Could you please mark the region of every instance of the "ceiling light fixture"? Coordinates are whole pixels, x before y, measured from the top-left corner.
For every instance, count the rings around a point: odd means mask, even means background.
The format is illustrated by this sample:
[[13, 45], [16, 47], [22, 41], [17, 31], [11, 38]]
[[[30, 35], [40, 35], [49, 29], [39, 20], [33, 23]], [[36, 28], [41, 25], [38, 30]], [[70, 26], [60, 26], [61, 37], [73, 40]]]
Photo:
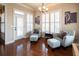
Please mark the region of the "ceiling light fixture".
[[40, 12], [44, 13], [48, 11], [48, 8], [44, 5], [46, 4], [42, 3], [42, 6], [38, 8]]

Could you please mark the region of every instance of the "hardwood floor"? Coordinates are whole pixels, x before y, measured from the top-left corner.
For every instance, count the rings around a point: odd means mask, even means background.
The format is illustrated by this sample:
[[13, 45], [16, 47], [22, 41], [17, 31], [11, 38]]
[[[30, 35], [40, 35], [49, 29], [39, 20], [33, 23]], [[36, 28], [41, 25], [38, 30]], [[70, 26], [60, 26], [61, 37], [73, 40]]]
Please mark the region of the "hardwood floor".
[[46, 43], [47, 40], [43, 38], [41, 38], [36, 42], [30, 42], [29, 39], [22, 39], [15, 42], [11, 44], [5, 46], [5, 56], [72, 56], [72, 46], [70, 46], [66, 48], [62, 47], [54, 49], [53, 49], [47, 45], [47, 41]]
[[5, 54], [5, 48], [4, 44], [0, 43], [0, 56], [6, 55]]

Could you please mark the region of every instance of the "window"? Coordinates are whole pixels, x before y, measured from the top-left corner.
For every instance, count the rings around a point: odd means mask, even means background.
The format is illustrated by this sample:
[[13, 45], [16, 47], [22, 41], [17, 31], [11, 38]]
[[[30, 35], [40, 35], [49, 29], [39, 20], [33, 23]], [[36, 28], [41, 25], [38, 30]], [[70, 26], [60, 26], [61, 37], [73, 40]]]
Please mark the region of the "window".
[[56, 12], [52, 12], [50, 18], [51, 16], [50, 21], [50, 25], [51, 23], [50, 28], [50, 32], [53, 33], [59, 33], [60, 29], [59, 28], [59, 11], [54, 11]]
[[49, 32], [49, 14], [47, 12], [46, 14], [42, 14], [42, 32], [50, 33]]
[[5, 32], [5, 27], [4, 29], [5, 23], [4, 16], [4, 12], [1, 16], [1, 32]]
[[45, 14], [42, 14], [42, 32], [45, 32]]
[[49, 14], [47, 12], [46, 17], [46, 25], [45, 23], [46, 27], [45, 30], [46, 28], [46, 33], [49, 33]]
[[26, 22], [27, 28], [27, 32], [29, 32], [33, 31], [33, 15], [29, 13], [27, 15], [27, 24]]
[[42, 15], [42, 23], [41, 21], [42, 25], [42, 32], [49, 33], [59, 33], [60, 29], [59, 22], [59, 11], [55, 11], [50, 13], [50, 17], [49, 18], [49, 13], [43, 14]]

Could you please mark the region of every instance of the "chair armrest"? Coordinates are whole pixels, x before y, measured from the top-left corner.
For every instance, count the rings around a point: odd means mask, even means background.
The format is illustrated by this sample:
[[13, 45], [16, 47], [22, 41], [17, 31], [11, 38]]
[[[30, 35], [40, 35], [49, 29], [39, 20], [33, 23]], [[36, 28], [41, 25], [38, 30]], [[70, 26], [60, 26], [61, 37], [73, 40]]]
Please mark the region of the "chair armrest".
[[65, 39], [74, 39], [74, 36], [68, 35], [64, 36], [67, 38]]

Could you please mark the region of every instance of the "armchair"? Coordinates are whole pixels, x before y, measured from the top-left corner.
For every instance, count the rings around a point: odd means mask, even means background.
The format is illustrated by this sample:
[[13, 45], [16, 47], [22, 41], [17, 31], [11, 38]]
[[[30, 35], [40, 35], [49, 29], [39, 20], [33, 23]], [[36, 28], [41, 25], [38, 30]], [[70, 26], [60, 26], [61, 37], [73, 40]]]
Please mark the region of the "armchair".
[[38, 34], [34, 34], [30, 36], [30, 41], [37, 41], [39, 37], [39, 35]]
[[30, 35], [30, 41], [37, 41], [40, 36], [40, 34], [39, 30], [35, 29], [34, 28], [34, 32]]
[[65, 38], [61, 39], [61, 45], [65, 47], [70, 46], [73, 42], [75, 38], [75, 31], [71, 32], [67, 32], [67, 34], [63, 37]]

